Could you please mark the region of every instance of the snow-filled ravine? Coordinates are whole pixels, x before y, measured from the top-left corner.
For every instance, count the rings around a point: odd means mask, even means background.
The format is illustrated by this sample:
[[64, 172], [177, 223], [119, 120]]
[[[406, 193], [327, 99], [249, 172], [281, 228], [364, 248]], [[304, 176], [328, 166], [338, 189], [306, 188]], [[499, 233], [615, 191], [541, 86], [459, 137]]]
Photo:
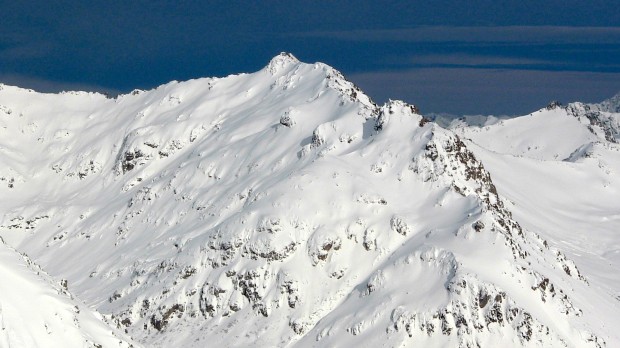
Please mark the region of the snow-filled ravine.
[[256, 73], [169, 83], [149, 91], [138, 90], [112, 98], [87, 91], [46, 94], [0, 84], [0, 339], [1, 347], [206, 347], [353, 347], [620, 347], [620, 118], [612, 100], [599, 104], [553, 104], [529, 115], [471, 126], [462, 122], [445, 129], [423, 117], [415, 106], [396, 100], [379, 106], [337, 71], [322, 63], [306, 64], [283, 52]]

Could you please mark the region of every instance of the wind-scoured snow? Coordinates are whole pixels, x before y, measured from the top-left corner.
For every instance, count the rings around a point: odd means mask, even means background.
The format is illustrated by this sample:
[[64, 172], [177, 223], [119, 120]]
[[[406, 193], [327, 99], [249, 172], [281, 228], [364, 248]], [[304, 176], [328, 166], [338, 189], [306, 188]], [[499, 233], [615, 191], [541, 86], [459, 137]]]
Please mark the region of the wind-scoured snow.
[[464, 347], [525, 346], [612, 347], [620, 343], [615, 327], [620, 309], [620, 284], [614, 275], [620, 265], [619, 207], [618, 202], [620, 159], [615, 129], [617, 114], [599, 110], [596, 118], [577, 105], [551, 107], [517, 119], [444, 129], [420, 115], [415, 106], [395, 100], [380, 107], [333, 68], [321, 63], [305, 64], [289, 54], [280, 54], [258, 73], [169, 83], [149, 91], [137, 91], [111, 99], [99, 94], [80, 92], [44, 94], [4, 85], [0, 87], [0, 234], [7, 244], [30, 257], [56, 280], [67, 280], [68, 291], [143, 346], [251, 346], [459, 346]]

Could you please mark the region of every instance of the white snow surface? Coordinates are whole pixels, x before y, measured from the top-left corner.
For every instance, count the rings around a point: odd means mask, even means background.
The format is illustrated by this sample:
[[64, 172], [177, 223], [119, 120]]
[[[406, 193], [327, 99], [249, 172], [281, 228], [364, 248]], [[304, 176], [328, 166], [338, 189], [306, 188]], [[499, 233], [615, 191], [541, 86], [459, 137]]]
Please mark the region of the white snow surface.
[[132, 344], [124, 335], [109, 327], [99, 314], [78, 301], [62, 287], [67, 284], [57, 284], [35, 264], [28, 258], [20, 254], [0, 241], [0, 311], [0, 347], [8, 347], [128, 347]]
[[[283, 52], [256, 73], [169, 83], [149, 91], [137, 91], [111, 99], [97, 93], [73, 92], [49, 95], [0, 84], [0, 235], [8, 246], [1, 245], [0, 346], [86, 346], [92, 342], [105, 346], [188, 347], [220, 346], [233, 347], [417, 346], [432, 347], [612, 347], [620, 345], [620, 201], [620, 148], [617, 143], [619, 114], [578, 103], [543, 109], [533, 114], [480, 127], [463, 125], [446, 130], [422, 117], [414, 106], [396, 100], [379, 107], [334, 69], [322, 63], [306, 64]], [[65, 342], [51, 341], [58, 332], [68, 332]], [[79, 324], [72, 319], [74, 305], [80, 308]], [[100, 313], [114, 329], [97, 318]], [[67, 291], [57, 286], [66, 279]]]

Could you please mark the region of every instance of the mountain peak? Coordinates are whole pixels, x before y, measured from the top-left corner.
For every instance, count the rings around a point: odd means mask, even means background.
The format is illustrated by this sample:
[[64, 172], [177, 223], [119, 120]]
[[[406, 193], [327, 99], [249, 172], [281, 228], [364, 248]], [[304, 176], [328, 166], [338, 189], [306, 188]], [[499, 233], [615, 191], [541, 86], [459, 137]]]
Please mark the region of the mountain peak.
[[293, 54], [286, 52], [282, 52], [271, 59], [266, 68], [273, 75], [280, 71], [284, 68], [291, 65], [301, 63]]
[[605, 100], [598, 104], [599, 108], [603, 111], [615, 113], [620, 113], [620, 92], [619, 92], [610, 98]]

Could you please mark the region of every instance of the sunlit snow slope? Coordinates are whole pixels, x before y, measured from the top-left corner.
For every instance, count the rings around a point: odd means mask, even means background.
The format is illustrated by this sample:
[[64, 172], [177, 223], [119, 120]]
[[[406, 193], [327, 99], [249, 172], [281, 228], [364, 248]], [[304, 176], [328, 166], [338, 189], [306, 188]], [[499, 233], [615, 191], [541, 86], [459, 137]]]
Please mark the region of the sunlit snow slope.
[[[57, 281], [68, 280], [68, 291], [142, 345], [150, 347], [344, 346], [505, 347], [612, 347], [620, 345], [620, 282], [617, 275], [620, 264], [620, 157], [618, 143], [618, 115], [600, 107], [577, 104], [550, 107], [533, 114], [483, 127], [444, 129], [422, 117], [414, 106], [395, 100], [379, 107], [334, 69], [321, 63], [304, 64], [288, 54], [280, 54], [256, 73], [169, 83], [151, 91], [137, 91], [111, 99], [91, 93], [42, 94], [9, 86], [0, 86], [0, 235], [8, 245], [29, 256]], [[0, 304], [9, 299], [2, 291]]]

